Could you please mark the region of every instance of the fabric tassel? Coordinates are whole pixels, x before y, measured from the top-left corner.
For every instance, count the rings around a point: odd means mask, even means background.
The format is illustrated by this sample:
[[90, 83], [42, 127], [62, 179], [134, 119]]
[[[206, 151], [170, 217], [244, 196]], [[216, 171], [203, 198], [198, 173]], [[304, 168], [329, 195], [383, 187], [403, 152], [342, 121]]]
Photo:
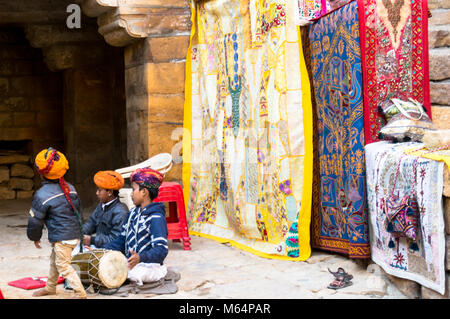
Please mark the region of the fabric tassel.
[[391, 231], [392, 233], [394, 229], [393, 228], [392, 222], [389, 222], [387, 225], [387, 232], [391, 233]]
[[393, 240], [391, 238], [388, 244], [389, 249], [390, 248], [394, 248], [395, 246], [395, 244]]
[[408, 216], [413, 216], [414, 214], [414, 213], [413, 209], [409, 208], [408, 207], [406, 214]]
[[411, 243], [409, 248], [414, 251], [419, 251], [419, 248], [416, 242], [413, 242]]

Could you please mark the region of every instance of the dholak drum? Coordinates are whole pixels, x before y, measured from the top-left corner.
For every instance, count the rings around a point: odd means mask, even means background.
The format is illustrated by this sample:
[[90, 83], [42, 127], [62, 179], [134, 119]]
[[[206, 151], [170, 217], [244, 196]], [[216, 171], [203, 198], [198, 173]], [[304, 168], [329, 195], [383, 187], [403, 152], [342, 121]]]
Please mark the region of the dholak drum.
[[126, 258], [121, 252], [102, 249], [95, 249], [74, 255], [72, 258], [71, 264], [77, 272], [83, 284], [111, 288], [118, 288], [124, 283], [127, 278], [128, 272], [128, 263]]

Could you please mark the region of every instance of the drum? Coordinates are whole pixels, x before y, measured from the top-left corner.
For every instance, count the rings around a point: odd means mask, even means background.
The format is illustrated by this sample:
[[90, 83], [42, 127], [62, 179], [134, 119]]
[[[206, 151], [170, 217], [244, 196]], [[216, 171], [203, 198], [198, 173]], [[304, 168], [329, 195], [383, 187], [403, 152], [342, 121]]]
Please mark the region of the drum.
[[71, 264], [77, 272], [83, 284], [89, 285], [100, 286], [108, 288], [118, 288], [124, 283], [127, 278], [128, 272], [128, 263], [126, 257], [121, 252], [102, 249], [95, 249], [74, 255], [72, 258]]

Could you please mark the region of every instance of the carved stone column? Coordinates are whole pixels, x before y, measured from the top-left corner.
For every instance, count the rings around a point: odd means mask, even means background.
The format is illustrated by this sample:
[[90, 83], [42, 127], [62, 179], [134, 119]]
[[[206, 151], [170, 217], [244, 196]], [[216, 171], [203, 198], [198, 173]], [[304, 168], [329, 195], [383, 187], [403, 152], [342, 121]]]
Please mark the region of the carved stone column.
[[[142, 161], [158, 153], [165, 152], [171, 153], [173, 149], [180, 150], [176, 146], [180, 143], [181, 135], [176, 133], [182, 128], [183, 122], [185, 67], [185, 59], [189, 42], [190, 28], [190, 13], [188, 1], [184, 0], [81, 0], [82, 12], [91, 17], [97, 17], [98, 31], [109, 45], [125, 47], [125, 82], [127, 106], [127, 119], [128, 157], [131, 164]], [[179, 154], [172, 154], [175, 160], [175, 164], [166, 179], [173, 180], [181, 180], [181, 163]]]

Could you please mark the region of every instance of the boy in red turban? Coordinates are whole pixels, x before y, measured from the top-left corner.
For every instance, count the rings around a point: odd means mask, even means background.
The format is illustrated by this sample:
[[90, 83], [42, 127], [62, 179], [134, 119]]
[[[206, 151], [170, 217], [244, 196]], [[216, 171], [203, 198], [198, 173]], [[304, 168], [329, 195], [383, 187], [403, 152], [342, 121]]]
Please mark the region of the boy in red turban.
[[40, 241], [44, 224], [48, 230], [48, 238], [52, 246], [52, 252], [50, 258], [50, 271], [46, 287], [33, 293], [34, 297], [56, 294], [56, 287], [59, 274], [67, 280], [78, 298], [86, 298], [86, 292], [77, 273], [71, 265], [71, 255], [73, 250], [81, 240], [82, 236], [81, 217], [81, 203], [75, 188], [71, 184], [66, 182], [63, 177], [69, 168], [68, 162], [64, 154], [50, 147], [37, 154], [35, 161], [36, 168], [44, 180], [41, 187], [34, 193], [27, 230], [27, 235], [30, 240], [34, 241], [36, 248], [41, 248]]

